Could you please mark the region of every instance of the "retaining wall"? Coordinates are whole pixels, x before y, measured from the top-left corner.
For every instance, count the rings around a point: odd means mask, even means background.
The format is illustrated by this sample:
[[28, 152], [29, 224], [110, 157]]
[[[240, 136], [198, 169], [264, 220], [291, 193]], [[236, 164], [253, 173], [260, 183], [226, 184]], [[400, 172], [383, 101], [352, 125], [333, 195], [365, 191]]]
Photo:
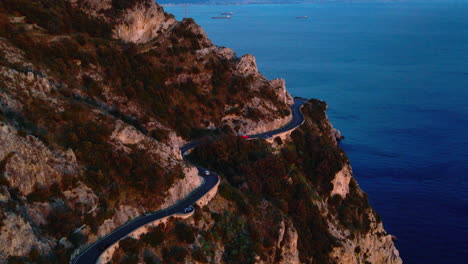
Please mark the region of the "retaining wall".
[[[138, 228], [125, 237], [131, 237], [137, 239], [139, 239], [141, 235], [147, 233], [151, 227], [155, 227], [162, 223], [164, 224], [172, 217], [181, 219], [185, 219], [191, 217], [195, 211], [190, 212], [192, 213], [184, 214], [175, 214], [156, 220]], [[119, 241], [118, 241], [104, 251], [96, 263], [99, 264], [103, 264], [107, 263], [111, 260], [114, 253], [119, 246]], [[215, 196], [217, 192], [220, 181], [208, 192], [195, 203], [201, 208], [208, 204]]]

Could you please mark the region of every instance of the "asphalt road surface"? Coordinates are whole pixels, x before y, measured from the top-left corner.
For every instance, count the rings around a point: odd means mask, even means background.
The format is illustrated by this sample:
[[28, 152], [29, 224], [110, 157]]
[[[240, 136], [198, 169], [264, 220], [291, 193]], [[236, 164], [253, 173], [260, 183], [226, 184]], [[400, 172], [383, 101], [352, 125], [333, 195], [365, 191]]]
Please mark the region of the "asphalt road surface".
[[[182, 200], [170, 207], [156, 212], [148, 213], [132, 220], [123, 225], [99, 240], [80, 253], [71, 263], [76, 264], [95, 264], [99, 257], [106, 249], [132, 232], [141, 227], [156, 220], [176, 214], [185, 214], [184, 210], [192, 205], [212, 189], [220, 180], [219, 176], [212, 172], [208, 176], [204, 173], [206, 169], [196, 166], [199, 172], [199, 174], [204, 180], [201, 186], [195, 190]], [[269, 138], [297, 127], [301, 125], [304, 121], [304, 117], [300, 110], [302, 105], [304, 105], [307, 101], [303, 99], [296, 98], [293, 105], [291, 106], [292, 116], [292, 121], [283, 127], [272, 131], [257, 134], [253, 135], [249, 135], [249, 138]], [[199, 145], [199, 141], [194, 141], [188, 143], [180, 148], [182, 155], [190, 149], [195, 148]]]

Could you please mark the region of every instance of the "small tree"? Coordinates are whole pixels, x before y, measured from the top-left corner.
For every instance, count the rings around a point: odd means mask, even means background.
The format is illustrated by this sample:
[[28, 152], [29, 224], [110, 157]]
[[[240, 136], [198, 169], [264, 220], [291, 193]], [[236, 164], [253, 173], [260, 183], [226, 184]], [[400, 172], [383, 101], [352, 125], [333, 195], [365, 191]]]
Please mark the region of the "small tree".
[[165, 235], [163, 231], [159, 227], [155, 227], [150, 230], [151, 231], [147, 233], [142, 235], [141, 237], [142, 241], [154, 247], [156, 247], [161, 244], [164, 240], [165, 239]]
[[164, 258], [167, 261], [175, 261], [180, 262], [184, 261], [188, 253], [186, 249], [182, 247], [178, 246], [174, 246], [167, 250], [168, 249], [163, 250]]
[[190, 243], [190, 244], [195, 242], [195, 236], [193, 230], [193, 228], [189, 226], [182, 222], [178, 222], [175, 227], [175, 230], [177, 238], [179, 241], [184, 242]]
[[138, 245], [137, 240], [130, 237], [127, 237], [126, 239], [120, 240], [119, 245], [126, 254], [126, 255], [130, 256], [137, 252], [138, 250]]
[[204, 251], [202, 249], [198, 248], [197, 248], [193, 250], [192, 254], [192, 258], [197, 261], [200, 262], [204, 263], [208, 263], [209, 262]]
[[41, 256], [40, 252], [39, 251], [36, 247], [32, 247], [28, 255], [28, 256], [31, 261], [38, 262], [40, 260]]

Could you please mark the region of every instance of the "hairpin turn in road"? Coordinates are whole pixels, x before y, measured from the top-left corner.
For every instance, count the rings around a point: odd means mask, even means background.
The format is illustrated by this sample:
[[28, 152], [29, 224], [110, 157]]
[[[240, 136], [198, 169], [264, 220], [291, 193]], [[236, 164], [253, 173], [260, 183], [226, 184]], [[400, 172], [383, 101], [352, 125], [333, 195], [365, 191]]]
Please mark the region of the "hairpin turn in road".
[[[209, 172], [204, 168], [196, 166], [200, 175], [203, 179], [203, 183], [186, 197], [168, 208], [156, 212], [145, 214], [126, 223], [88, 247], [75, 258], [71, 263], [76, 264], [94, 264], [105, 250], [137, 229], [145, 225], [160, 219], [177, 214], [187, 214], [193, 211], [192, 205], [194, 204], [216, 186], [220, 180], [219, 176], [215, 173]], [[304, 117], [299, 109], [308, 101], [300, 98], [295, 98], [294, 103], [291, 107], [292, 119], [288, 124], [275, 130], [247, 136], [249, 138], [260, 138], [265, 139], [270, 138], [278, 134], [286, 132], [296, 128], [304, 123]], [[189, 150], [199, 146], [200, 141], [193, 141], [188, 143], [180, 148], [181, 153], [185, 160], [184, 154]]]

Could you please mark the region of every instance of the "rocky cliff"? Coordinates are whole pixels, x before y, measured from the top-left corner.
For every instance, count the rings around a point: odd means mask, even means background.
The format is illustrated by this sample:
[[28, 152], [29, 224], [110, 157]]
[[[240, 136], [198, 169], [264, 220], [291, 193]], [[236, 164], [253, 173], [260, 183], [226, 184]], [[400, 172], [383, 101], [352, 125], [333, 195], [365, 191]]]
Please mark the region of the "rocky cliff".
[[144, 43], [157, 37], [164, 34], [168, 29], [176, 23], [174, 17], [164, 12], [162, 8], [158, 5], [149, 1], [137, 0], [127, 1], [97, 0], [68, 0], [74, 7], [82, 10], [87, 14], [104, 20], [112, 25], [112, 36], [117, 39], [135, 43]]
[[177, 21], [151, 0], [118, 1], [72, 0], [5, 0], [0, 3], [0, 205], [0, 263], [65, 263], [84, 247], [138, 215], [166, 207], [185, 196], [201, 183], [196, 171], [182, 160], [178, 148], [193, 138], [205, 138], [203, 146], [191, 155], [192, 159], [221, 173], [224, 177], [217, 196], [203, 208], [197, 208], [193, 217], [182, 222], [171, 219], [135, 240], [125, 238], [112, 257], [115, 263], [154, 263], [160, 261], [194, 263], [401, 263], [392, 241], [356, 183], [346, 157], [337, 144], [337, 134], [325, 116], [325, 103], [312, 100], [304, 109], [308, 120], [303, 127], [270, 143], [265, 141], [241, 141], [237, 133], [257, 133], [277, 128], [289, 122], [292, 100], [283, 79], [267, 80], [258, 70], [253, 55], [238, 57], [232, 50], [214, 45], [203, 30], [191, 19]]
[[[232, 202], [237, 217], [246, 216], [249, 228], [241, 229], [254, 238], [261, 237], [264, 241], [252, 240], [251, 250], [253, 254], [235, 254], [248, 263], [252, 258], [254, 263], [402, 263], [398, 250], [394, 246], [391, 236], [385, 231], [378, 215], [369, 205], [366, 194], [360, 189], [352, 174], [348, 159], [337, 143], [340, 137], [325, 115], [326, 103], [316, 100], [312, 100], [302, 108], [306, 118], [305, 123], [285, 139], [274, 138], [273, 144], [241, 140], [230, 137], [207, 143], [193, 152], [191, 158], [202, 164], [222, 173], [226, 176], [226, 182], [220, 187], [220, 196]], [[283, 248], [272, 247], [283, 238], [284, 223], [289, 223], [290, 239], [279, 243]], [[230, 255], [235, 253], [225, 249], [224, 254]], [[268, 256], [263, 252], [269, 252]]]

